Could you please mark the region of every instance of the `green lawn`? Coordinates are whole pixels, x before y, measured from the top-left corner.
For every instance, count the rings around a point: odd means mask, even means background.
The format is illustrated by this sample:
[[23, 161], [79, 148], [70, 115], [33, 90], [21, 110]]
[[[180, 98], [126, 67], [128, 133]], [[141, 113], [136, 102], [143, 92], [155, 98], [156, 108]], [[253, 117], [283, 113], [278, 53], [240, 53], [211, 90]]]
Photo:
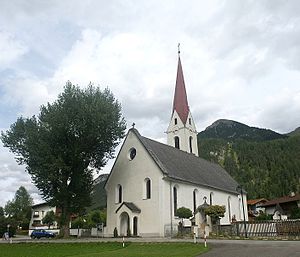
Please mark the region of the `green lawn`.
[[113, 242], [107, 243], [31, 243], [9, 244], [0, 244], [0, 257], [36, 257], [40, 256], [45, 257], [95, 257], [99, 256], [104, 257], [194, 257], [208, 250], [202, 244], [184, 243], [127, 243], [123, 249], [121, 243]]

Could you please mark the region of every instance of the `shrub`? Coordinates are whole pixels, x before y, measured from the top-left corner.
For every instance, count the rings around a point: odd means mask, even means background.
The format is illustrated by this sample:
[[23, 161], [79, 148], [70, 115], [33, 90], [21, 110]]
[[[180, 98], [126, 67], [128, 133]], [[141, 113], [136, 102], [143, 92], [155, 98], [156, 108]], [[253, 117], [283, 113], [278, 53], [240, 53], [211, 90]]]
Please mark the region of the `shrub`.
[[115, 238], [118, 237], [118, 231], [116, 227], [115, 226], [113, 233], [113, 234]]

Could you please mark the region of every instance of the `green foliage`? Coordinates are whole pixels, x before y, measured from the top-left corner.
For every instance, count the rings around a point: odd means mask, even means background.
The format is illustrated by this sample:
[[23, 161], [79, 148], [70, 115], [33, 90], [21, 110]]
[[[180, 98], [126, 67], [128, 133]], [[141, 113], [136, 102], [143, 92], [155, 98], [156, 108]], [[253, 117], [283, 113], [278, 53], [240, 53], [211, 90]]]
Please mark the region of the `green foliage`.
[[297, 128], [293, 131], [287, 134], [289, 136], [300, 136], [300, 127]]
[[71, 227], [74, 228], [90, 228], [97, 227], [100, 223], [106, 224], [106, 209], [101, 209], [103, 210], [95, 210], [91, 211], [85, 215], [79, 216], [73, 221], [71, 223]]
[[16, 192], [14, 197], [13, 200], [7, 202], [4, 209], [6, 215], [12, 219], [17, 226], [21, 226], [23, 228], [28, 229], [29, 224], [31, 216], [31, 207], [33, 203], [33, 199], [27, 191], [25, 187], [21, 186]]
[[300, 157], [300, 136], [287, 137], [289, 138], [256, 142], [239, 139], [228, 141], [224, 139], [217, 139], [211, 138], [207, 139], [203, 138], [198, 138], [199, 153], [200, 157], [204, 158], [211, 161], [219, 163], [238, 183], [243, 185], [248, 194], [248, 199], [265, 198], [270, 199], [287, 195], [291, 192], [300, 192]]
[[255, 220], [259, 221], [266, 220], [273, 220], [273, 215], [264, 213], [260, 213], [256, 218], [255, 216]]
[[3, 218], [5, 213], [4, 212], [4, 208], [0, 206], [0, 218]]
[[[18, 224], [17, 223], [14, 219], [10, 217], [6, 218], [4, 217], [0, 217], [0, 236], [1, 236], [6, 232], [9, 230], [9, 236], [11, 237], [15, 235], [16, 233], [17, 228]], [[8, 227], [9, 224], [9, 229]]]
[[108, 177], [109, 174], [101, 174], [95, 181], [91, 195], [92, 202], [91, 206], [87, 207], [86, 209], [88, 212], [92, 210], [98, 209], [102, 209], [106, 207], [106, 192], [104, 186]]
[[117, 238], [118, 236], [118, 231], [116, 227], [115, 226], [113, 233], [114, 238]]
[[300, 208], [298, 207], [294, 207], [291, 211], [290, 219], [300, 219]]
[[224, 216], [226, 210], [225, 206], [215, 205], [209, 205], [205, 210], [204, 208], [204, 213], [209, 216], [213, 219], [219, 219]]
[[79, 217], [78, 217], [74, 220], [71, 222], [71, 228], [83, 228], [85, 229], [90, 228], [86, 217], [81, 216]]
[[45, 216], [42, 220], [43, 224], [47, 224], [50, 229], [51, 224], [52, 225], [53, 225], [57, 217], [56, 217], [54, 212], [52, 211], [48, 211]]
[[190, 209], [183, 207], [179, 208], [176, 211], [176, 212], [175, 216], [179, 216], [178, 217], [183, 219], [184, 218], [190, 218], [192, 215], [192, 211]]
[[19, 164], [24, 164], [34, 183], [40, 191], [44, 199], [52, 205], [61, 209], [60, 221], [61, 234], [68, 233], [68, 226], [71, 213], [81, 213], [91, 202], [90, 196], [93, 186], [93, 170], [99, 170], [105, 165], [108, 159], [114, 157], [114, 150], [124, 135], [125, 122], [121, 115], [121, 107], [112, 94], [108, 89], [102, 91], [90, 85], [84, 90], [67, 82], [63, 93], [59, 95], [57, 100], [51, 104], [41, 106], [39, 115], [28, 118], [18, 118], [16, 122], [10, 126], [10, 130], [1, 133], [2, 143], [14, 153]]
[[106, 209], [101, 209], [103, 210], [94, 210], [88, 213], [87, 216], [87, 221], [89, 225], [89, 227], [95, 227], [99, 224], [102, 223], [106, 224]]

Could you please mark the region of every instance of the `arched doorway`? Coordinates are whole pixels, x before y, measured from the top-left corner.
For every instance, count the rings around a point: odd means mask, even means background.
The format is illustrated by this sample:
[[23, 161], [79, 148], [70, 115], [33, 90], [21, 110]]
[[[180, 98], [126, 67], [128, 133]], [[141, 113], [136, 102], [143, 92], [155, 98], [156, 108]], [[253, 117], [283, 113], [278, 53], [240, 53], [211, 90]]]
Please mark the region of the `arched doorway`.
[[123, 236], [127, 236], [127, 232], [129, 227], [130, 227], [130, 223], [129, 216], [127, 212], [123, 212], [122, 214], [121, 212], [120, 219], [120, 235]]
[[138, 218], [135, 216], [133, 219], [133, 236], [137, 236], [138, 234]]

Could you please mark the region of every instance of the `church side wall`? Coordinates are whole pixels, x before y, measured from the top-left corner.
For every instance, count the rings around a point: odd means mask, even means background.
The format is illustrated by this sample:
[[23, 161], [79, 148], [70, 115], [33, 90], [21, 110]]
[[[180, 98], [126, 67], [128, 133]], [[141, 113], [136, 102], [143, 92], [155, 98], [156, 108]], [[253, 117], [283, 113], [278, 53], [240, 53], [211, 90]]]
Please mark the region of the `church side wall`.
[[[169, 192], [170, 184], [171, 182], [172, 192], [171, 191], [172, 198], [171, 205], [173, 217], [172, 222], [174, 224], [178, 223], [178, 219], [174, 215], [173, 187], [177, 187], [177, 208], [184, 207], [188, 208], [194, 212], [193, 192], [195, 189], [196, 195], [196, 208], [204, 203], [204, 196], [208, 204], [210, 204], [210, 199], [212, 199], [212, 205], [225, 205], [226, 209], [225, 215], [220, 221], [222, 225], [229, 224], [234, 216], [236, 217], [236, 220], [243, 220], [243, 216], [241, 198], [239, 195], [218, 190], [210, 188], [174, 181], [166, 181], [165, 186], [164, 192]], [[167, 212], [165, 216], [165, 224], [170, 224], [170, 212]], [[248, 220], [246, 203], [247, 201], [246, 196], [244, 196], [244, 201], [246, 220]], [[165, 199], [166, 200], [165, 205], [170, 207], [170, 198], [166, 196]]]
[[[162, 173], [138, 139], [134, 133], [130, 132], [127, 137], [123, 145], [119, 155], [114, 165], [113, 169], [106, 186], [107, 194], [107, 234], [112, 237], [114, 229], [116, 226], [120, 235], [120, 213], [115, 212], [122, 203], [116, 203], [116, 188], [119, 183], [122, 186], [123, 194], [122, 202], [131, 202], [141, 209], [141, 213], [133, 213], [128, 209], [128, 213], [130, 220], [131, 233], [133, 233], [133, 218], [136, 216], [138, 220], [138, 236], [163, 236], [160, 228], [163, 221], [161, 216], [162, 200], [163, 194], [158, 193], [161, 189]], [[145, 199], [145, 179], [147, 178], [151, 179], [151, 199]], [[136, 150], [136, 155], [134, 159], [130, 160], [129, 155], [130, 149], [134, 147]]]

